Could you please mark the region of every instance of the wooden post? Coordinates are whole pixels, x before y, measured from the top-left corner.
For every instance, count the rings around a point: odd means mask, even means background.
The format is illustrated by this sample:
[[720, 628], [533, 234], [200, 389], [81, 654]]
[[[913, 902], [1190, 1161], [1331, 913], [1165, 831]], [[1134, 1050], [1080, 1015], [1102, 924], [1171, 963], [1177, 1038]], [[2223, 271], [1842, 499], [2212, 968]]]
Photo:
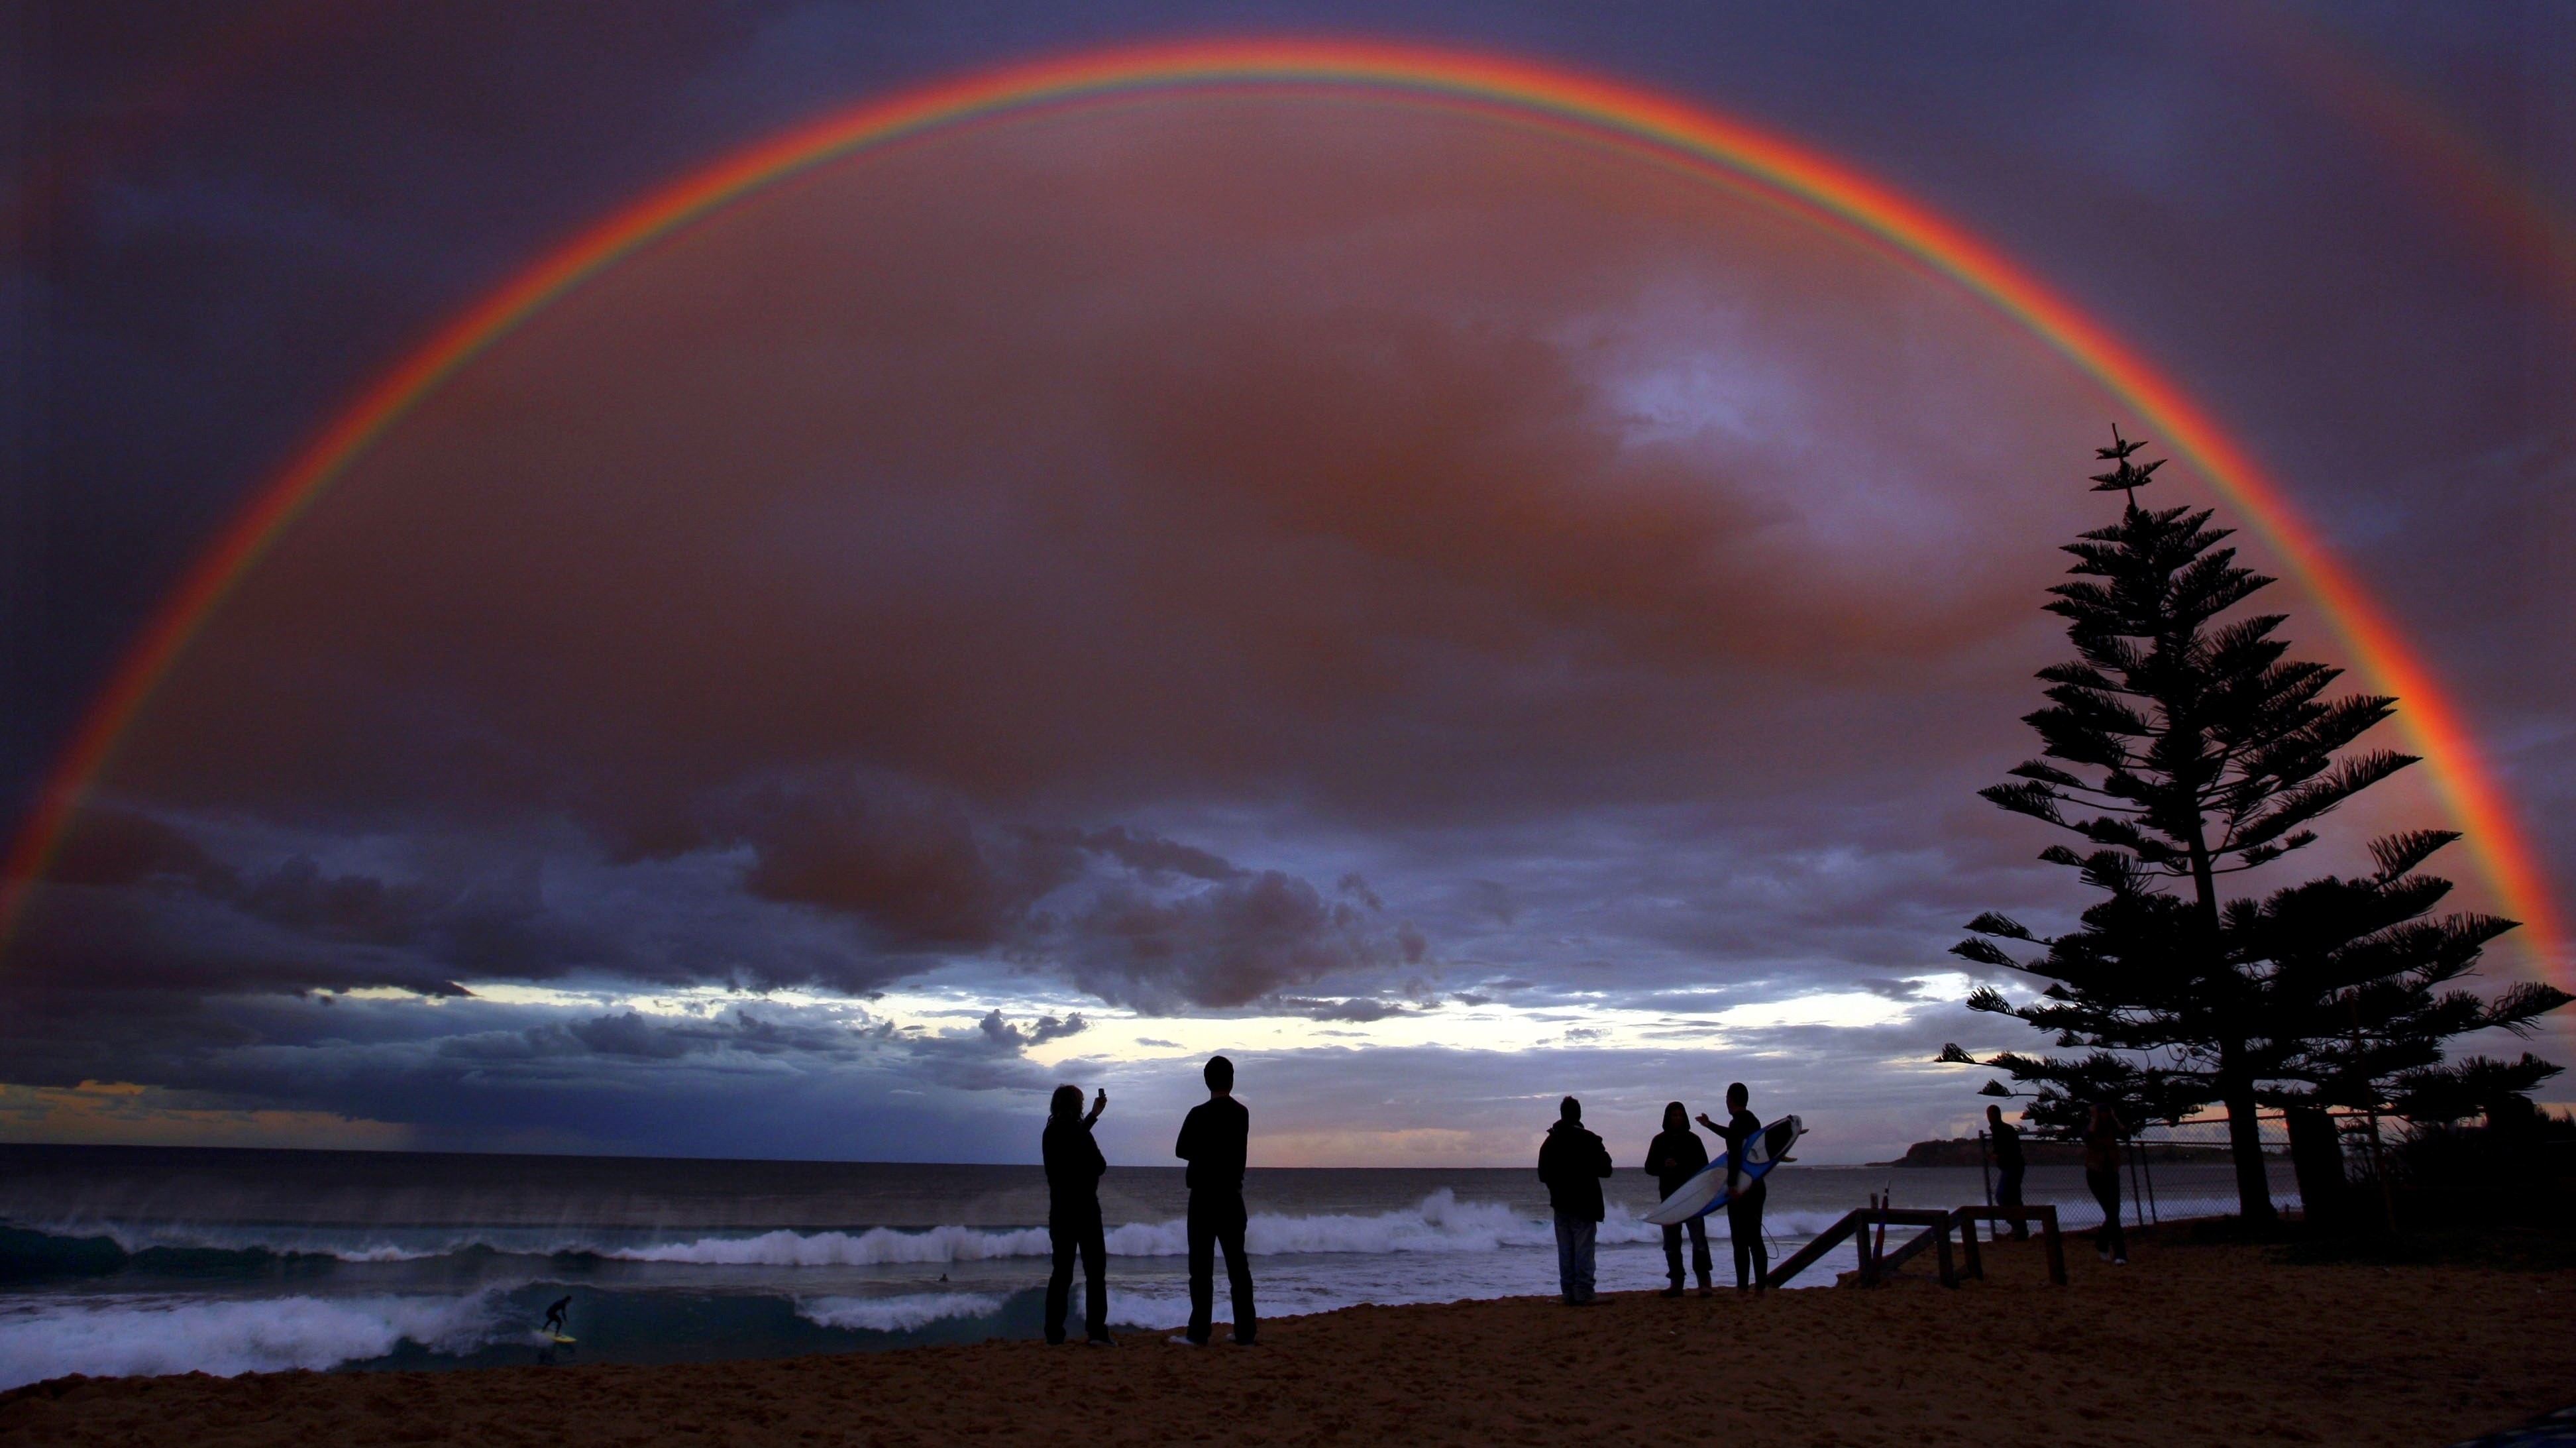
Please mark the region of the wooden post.
[[2044, 1245], [2051, 1283], [2064, 1287], [2068, 1282], [2061, 1235], [2055, 1205], [2049, 1204], [2038, 1209], [2042, 1214]]
[[1985, 1275], [1983, 1270], [1975, 1217], [1963, 1212], [1959, 1219], [1966, 1275], [1977, 1280], [1983, 1280]]

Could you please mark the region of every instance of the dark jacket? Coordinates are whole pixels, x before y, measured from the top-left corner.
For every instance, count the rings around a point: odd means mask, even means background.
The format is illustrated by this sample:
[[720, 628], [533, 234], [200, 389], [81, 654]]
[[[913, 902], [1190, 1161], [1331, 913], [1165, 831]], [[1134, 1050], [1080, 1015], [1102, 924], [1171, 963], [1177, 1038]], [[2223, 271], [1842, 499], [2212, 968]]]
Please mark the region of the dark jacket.
[[1097, 1185], [1107, 1166], [1088, 1125], [1080, 1117], [1064, 1118], [1050, 1116], [1042, 1135], [1042, 1153], [1049, 1190], [1051, 1214], [1071, 1211], [1098, 1214]]
[[1644, 1169], [1657, 1179], [1661, 1195], [1667, 1198], [1706, 1167], [1708, 1159], [1705, 1147], [1695, 1133], [1686, 1127], [1659, 1133], [1650, 1146]]
[[1561, 1119], [1549, 1129], [1538, 1158], [1538, 1177], [1549, 1186], [1551, 1206], [1557, 1216], [1579, 1221], [1601, 1222], [1605, 1217], [1604, 1198], [1598, 1181], [1611, 1175], [1614, 1167], [1602, 1139], [1577, 1123]]
[[1189, 1163], [1185, 1182], [1189, 1190], [1241, 1194], [1248, 1144], [1249, 1110], [1230, 1096], [1214, 1097], [1191, 1110], [1186, 1116], [1175, 1146], [1175, 1155]]
[[1998, 1168], [2005, 1171], [2015, 1171], [2024, 1169], [2024, 1159], [2019, 1130], [2010, 1124], [1997, 1122], [1991, 1133], [1994, 1155]]

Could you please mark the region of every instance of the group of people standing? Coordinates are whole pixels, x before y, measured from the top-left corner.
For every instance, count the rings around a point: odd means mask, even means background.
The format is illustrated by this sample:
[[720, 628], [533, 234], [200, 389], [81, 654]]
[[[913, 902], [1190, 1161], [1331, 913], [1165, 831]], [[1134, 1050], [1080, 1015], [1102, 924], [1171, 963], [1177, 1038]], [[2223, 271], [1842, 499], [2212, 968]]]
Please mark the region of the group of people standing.
[[[1233, 1342], [1252, 1347], [1257, 1335], [1253, 1285], [1244, 1240], [1248, 1217], [1242, 1194], [1248, 1146], [1249, 1112], [1233, 1095], [1234, 1069], [1228, 1057], [1213, 1056], [1202, 1071], [1210, 1098], [1186, 1114], [1174, 1151], [1187, 1165], [1187, 1251], [1191, 1313], [1188, 1328], [1174, 1343], [1204, 1347], [1211, 1339], [1213, 1305], [1213, 1257], [1222, 1249], [1231, 1289]], [[1091, 1131], [1107, 1105], [1105, 1090], [1097, 1093], [1086, 1115], [1079, 1087], [1064, 1084], [1054, 1092], [1041, 1144], [1049, 1192], [1049, 1229], [1053, 1258], [1043, 1329], [1050, 1345], [1065, 1342], [1073, 1266], [1079, 1256], [1086, 1283], [1085, 1341], [1088, 1346], [1116, 1346], [1107, 1324], [1105, 1232], [1097, 1186], [1107, 1167]]]
[[[2121, 1223], [2120, 1157], [2119, 1144], [2129, 1131], [2110, 1104], [2092, 1103], [2082, 1135], [2084, 1172], [2087, 1186], [2103, 1213], [2103, 1222], [2094, 1239], [2098, 1257], [2117, 1265], [2126, 1265], [2125, 1235]], [[1999, 1105], [1986, 1107], [1989, 1139], [1999, 1178], [1994, 1198], [2000, 1207], [2022, 1209], [2026, 1164], [2018, 1128], [2004, 1121]], [[2016, 1241], [2028, 1239], [2027, 1222], [2015, 1220], [2011, 1234]]]
[[[1615, 1170], [1602, 1138], [1582, 1126], [1580, 1101], [1569, 1095], [1560, 1102], [1560, 1120], [1550, 1128], [1538, 1158], [1538, 1176], [1548, 1187], [1553, 1212], [1563, 1301], [1572, 1306], [1594, 1302], [1597, 1228], [1607, 1214], [1600, 1182]], [[1738, 1292], [1759, 1292], [1769, 1268], [1760, 1219], [1767, 1194], [1765, 1183], [1742, 1174], [1748, 1147], [1764, 1128], [1749, 1110], [1749, 1091], [1743, 1083], [1733, 1083], [1725, 1092], [1729, 1118], [1723, 1126], [1702, 1113], [1696, 1120], [1725, 1143], [1728, 1165], [1726, 1207]], [[1667, 1198], [1708, 1167], [1707, 1149], [1690, 1127], [1691, 1116], [1677, 1100], [1666, 1105], [1661, 1130], [1649, 1147], [1643, 1169], [1657, 1180], [1662, 1197]], [[1687, 1230], [1700, 1296], [1713, 1295], [1713, 1263], [1702, 1215], [1662, 1227], [1669, 1283], [1663, 1297], [1682, 1297], [1685, 1282], [1681, 1243]]]

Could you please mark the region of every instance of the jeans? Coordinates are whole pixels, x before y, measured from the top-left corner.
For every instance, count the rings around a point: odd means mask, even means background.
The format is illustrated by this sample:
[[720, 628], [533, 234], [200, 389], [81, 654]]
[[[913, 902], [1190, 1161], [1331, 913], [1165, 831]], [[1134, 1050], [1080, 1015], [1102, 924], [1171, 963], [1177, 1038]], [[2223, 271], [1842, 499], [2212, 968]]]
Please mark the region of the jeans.
[[[2021, 1165], [2001, 1169], [1996, 1198], [1998, 1205], [2008, 1208], [2019, 1209], [2024, 1206], [2023, 1185], [2026, 1168]], [[2027, 1240], [2029, 1233], [2028, 1222], [2016, 1221], [2012, 1227], [2013, 1240]]]
[[2125, 1258], [2125, 1239], [2121, 1223], [2120, 1182], [2118, 1171], [2115, 1167], [2108, 1169], [2086, 1169], [2085, 1176], [2087, 1185], [2103, 1212], [2105, 1222], [2094, 1238], [2097, 1251], [2106, 1251], [2118, 1258]]
[[1726, 1207], [1738, 1287], [1759, 1286], [1768, 1271], [1767, 1249], [1762, 1235], [1761, 1218], [1767, 1194], [1765, 1185], [1757, 1182], [1747, 1190], [1730, 1198]]
[[1187, 1211], [1187, 1246], [1191, 1313], [1187, 1335], [1192, 1342], [1207, 1343], [1212, 1330], [1214, 1248], [1222, 1245], [1228, 1269], [1235, 1342], [1251, 1344], [1257, 1331], [1253, 1287], [1244, 1241], [1247, 1214], [1240, 1192], [1192, 1191]]
[[1095, 1201], [1086, 1212], [1076, 1207], [1050, 1212], [1049, 1232], [1053, 1251], [1053, 1265], [1045, 1302], [1044, 1333], [1048, 1343], [1063, 1343], [1074, 1263], [1078, 1251], [1084, 1271], [1086, 1293], [1085, 1312], [1086, 1335], [1093, 1339], [1106, 1338], [1105, 1241], [1102, 1217]]
[[1562, 1295], [1568, 1304], [1587, 1303], [1593, 1299], [1595, 1290], [1595, 1251], [1598, 1223], [1590, 1220], [1578, 1220], [1559, 1214], [1554, 1219]]
[[1684, 1277], [1681, 1241], [1686, 1227], [1692, 1244], [1692, 1265], [1703, 1288], [1711, 1282], [1713, 1262], [1707, 1239], [1704, 1217], [1692, 1217], [1685, 1223], [1665, 1224], [1662, 1229], [1664, 1250], [1669, 1279], [1676, 1288], [1682, 1284]]

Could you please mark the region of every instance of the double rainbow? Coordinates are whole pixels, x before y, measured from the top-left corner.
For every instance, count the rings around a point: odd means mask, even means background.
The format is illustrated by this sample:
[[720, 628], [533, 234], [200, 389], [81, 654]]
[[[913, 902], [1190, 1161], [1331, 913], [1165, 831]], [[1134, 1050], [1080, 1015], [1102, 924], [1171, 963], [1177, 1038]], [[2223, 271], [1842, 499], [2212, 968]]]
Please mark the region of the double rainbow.
[[83, 799], [169, 666], [260, 556], [369, 446], [451, 376], [555, 299], [697, 218], [833, 159], [963, 125], [1129, 98], [1176, 94], [1344, 94], [1483, 117], [1621, 151], [1790, 210], [1964, 286], [2061, 353], [2124, 403], [2137, 424], [2219, 489], [2314, 598], [2375, 686], [2405, 701], [2399, 717], [2503, 908], [2524, 921], [2523, 944], [2553, 974], [2564, 967], [2561, 931], [2540, 861], [2483, 763], [2460, 714], [2381, 610], [2299, 516], [2279, 487], [2185, 392], [2097, 322], [1968, 230], [1852, 168], [1700, 106], [1552, 66], [1479, 54], [1376, 43], [1267, 39], [1127, 47], [1004, 67], [895, 94], [793, 129], [653, 192], [571, 240], [457, 317], [357, 398], [234, 518], [155, 613], [88, 712], [0, 869], [0, 943], [5, 943]]

